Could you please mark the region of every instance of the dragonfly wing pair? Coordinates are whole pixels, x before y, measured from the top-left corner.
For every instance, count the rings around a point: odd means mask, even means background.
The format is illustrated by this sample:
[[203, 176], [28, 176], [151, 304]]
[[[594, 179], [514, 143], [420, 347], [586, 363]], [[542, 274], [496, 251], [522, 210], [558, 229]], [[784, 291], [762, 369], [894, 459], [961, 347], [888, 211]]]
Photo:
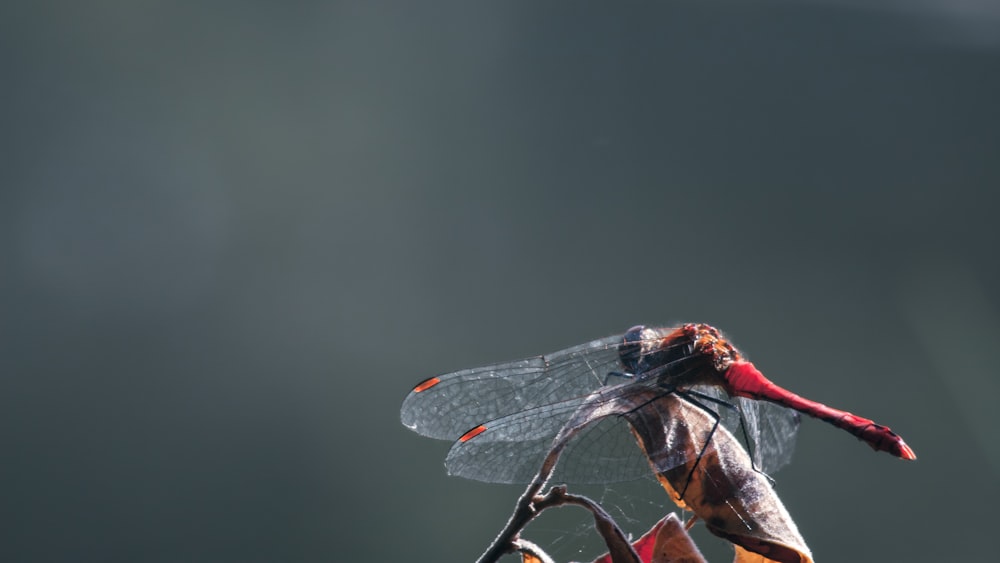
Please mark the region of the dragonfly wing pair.
[[[552, 479], [561, 483], [607, 483], [631, 480], [652, 474], [649, 460], [636, 443], [623, 409], [643, 408], [628, 401], [629, 397], [648, 397], [650, 389], [658, 388], [657, 377], [622, 377], [626, 369], [621, 360], [619, 350], [624, 334], [596, 340], [544, 356], [454, 372], [419, 383], [404, 401], [401, 412], [402, 423], [422, 435], [456, 441], [445, 460], [449, 474], [487, 482], [524, 483], [531, 480], [560, 430], [585, 408], [587, 424], [564, 450]], [[758, 467], [770, 472], [789, 461], [798, 415], [780, 407], [751, 400], [733, 398], [717, 387], [697, 388], [697, 394], [677, 393], [682, 398], [691, 398], [708, 411], [719, 414], [720, 422], [747, 443]], [[677, 465], [684, 461], [670, 456], [656, 456]], [[662, 389], [664, 395], [674, 390]]]

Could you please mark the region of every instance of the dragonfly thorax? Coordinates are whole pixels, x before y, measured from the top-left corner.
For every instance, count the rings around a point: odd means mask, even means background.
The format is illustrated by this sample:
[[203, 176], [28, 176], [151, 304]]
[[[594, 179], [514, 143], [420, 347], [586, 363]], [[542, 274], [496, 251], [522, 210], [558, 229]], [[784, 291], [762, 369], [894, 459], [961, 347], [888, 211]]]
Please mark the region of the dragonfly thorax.
[[673, 329], [651, 328], [640, 325], [632, 328], [625, 334], [619, 349], [620, 360], [627, 371], [638, 377], [654, 377], [665, 387], [678, 388], [701, 384], [716, 385], [722, 383], [722, 375], [733, 361], [741, 359], [739, 352], [723, 338], [715, 328], [705, 324], [687, 324]]
[[710, 359], [716, 371], [721, 373], [726, 371], [734, 361], [739, 361], [743, 359], [738, 350], [724, 338], [716, 328], [706, 324], [696, 324], [692, 323], [683, 325], [680, 330], [692, 341], [692, 352]]

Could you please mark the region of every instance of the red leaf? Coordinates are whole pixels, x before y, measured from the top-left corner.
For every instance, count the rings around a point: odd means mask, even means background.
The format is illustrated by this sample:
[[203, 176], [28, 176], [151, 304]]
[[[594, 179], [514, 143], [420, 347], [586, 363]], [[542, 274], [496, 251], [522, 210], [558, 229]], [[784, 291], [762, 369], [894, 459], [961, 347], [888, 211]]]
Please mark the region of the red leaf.
[[[646, 533], [632, 544], [643, 563], [707, 563], [675, 514], [670, 514], [658, 522]], [[611, 556], [607, 554], [594, 561], [594, 563], [612, 563]]]

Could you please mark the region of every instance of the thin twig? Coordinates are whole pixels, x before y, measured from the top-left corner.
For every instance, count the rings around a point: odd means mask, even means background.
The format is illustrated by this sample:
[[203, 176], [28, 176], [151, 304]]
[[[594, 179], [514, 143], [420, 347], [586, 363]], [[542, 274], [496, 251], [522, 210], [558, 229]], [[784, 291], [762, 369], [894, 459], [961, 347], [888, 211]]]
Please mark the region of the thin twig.
[[[590, 423], [614, 413], [614, 407], [623, 397], [608, 398], [611, 391], [605, 389], [594, 392], [562, 428], [553, 440], [552, 446], [546, 455], [539, 470], [518, 501], [510, 518], [501, 533], [497, 536], [484, 554], [479, 558], [478, 563], [495, 563], [502, 555], [515, 551], [520, 532], [541, 511], [534, 504], [536, 497], [552, 476], [561, 453], [572, 438], [583, 430]], [[615, 563], [630, 561], [630, 559], [614, 559]]]
[[521, 531], [538, 513], [533, 504], [534, 499], [545, 485], [554, 471], [560, 455], [569, 440], [580, 431], [581, 427], [574, 427], [567, 423], [553, 441], [553, 445], [545, 457], [541, 466], [533, 479], [519, 499], [511, 516], [501, 533], [497, 536], [484, 554], [479, 558], [478, 563], [495, 563], [502, 555], [515, 551], [515, 543], [518, 539]]
[[609, 514], [596, 502], [584, 496], [568, 494], [565, 486], [553, 487], [544, 497], [537, 497], [533, 503], [535, 508], [539, 512], [553, 506], [559, 506], [568, 504], [580, 506], [587, 509], [593, 514], [595, 521], [595, 527], [604, 539], [613, 563], [641, 563], [640, 558], [624, 533]]
[[536, 477], [520, 497], [510, 518], [501, 533], [497, 536], [484, 554], [479, 558], [478, 563], [494, 563], [503, 555], [516, 549], [515, 545], [521, 531], [538, 513], [533, 504], [533, 500], [545, 484], [554, 469], [561, 448], [554, 449], [549, 452], [543, 465]]

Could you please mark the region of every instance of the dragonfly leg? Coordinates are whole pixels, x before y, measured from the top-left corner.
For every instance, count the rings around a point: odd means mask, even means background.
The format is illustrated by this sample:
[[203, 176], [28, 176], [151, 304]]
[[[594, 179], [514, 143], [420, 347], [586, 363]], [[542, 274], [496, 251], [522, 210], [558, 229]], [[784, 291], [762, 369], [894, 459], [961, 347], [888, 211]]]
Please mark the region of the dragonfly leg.
[[[684, 394], [693, 395], [701, 399], [729, 409], [735, 410], [739, 418], [740, 433], [747, 451], [750, 455], [751, 465], [752, 470], [757, 473], [764, 476], [773, 486], [775, 482], [771, 477], [762, 471], [762, 468], [758, 468], [754, 459], [754, 445], [749, 436], [747, 430], [747, 425], [744, 416], [743, 410], [736, 404], [725, 401], [715, 397], [691, 390], [687, 390]], [[705, 412], [716, 415], [718, 415], [709, 409]]]
[[626, 372], [612, 371], [608, 372], [603, 382], [603, 385], [608, 385], [609, 380], [613, 377], [621, 378], [626, 379], [632, 379], [636, 376], [634, 374]]
[[713, 425], [687, 477], [683, 488], [680, 494], [680, 499], [683, 499], [690, 484], [693, 477], [694, 473], [698, 466], [720, 423], [720, 415], [694, 397], [695, 393], [703, 398], [707, 398], [702, 394], [690, 391], [676, 391], [677, 395], [706, 412], [714, 421]]

